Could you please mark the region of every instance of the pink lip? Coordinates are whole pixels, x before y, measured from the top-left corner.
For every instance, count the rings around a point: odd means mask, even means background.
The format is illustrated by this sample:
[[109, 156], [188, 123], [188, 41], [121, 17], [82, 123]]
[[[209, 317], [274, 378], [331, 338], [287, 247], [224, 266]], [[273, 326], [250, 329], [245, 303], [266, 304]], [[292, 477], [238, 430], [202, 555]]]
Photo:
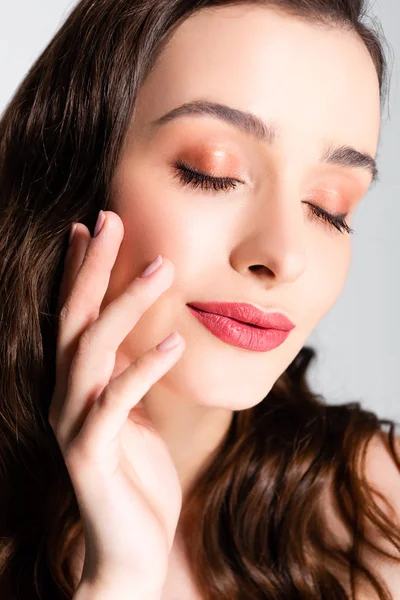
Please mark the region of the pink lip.
[[[192, 314], [215, 335], [222, 340], [235, 346], [256, 351], [268, 351], [281, 345], [287, 338], [295, 325], [281, 313], [265, 313], [246, 303], [199, 303], [195, 302], [187, 305]], [[243, 322], [244, 320], [253, 322], [253, 324]]]

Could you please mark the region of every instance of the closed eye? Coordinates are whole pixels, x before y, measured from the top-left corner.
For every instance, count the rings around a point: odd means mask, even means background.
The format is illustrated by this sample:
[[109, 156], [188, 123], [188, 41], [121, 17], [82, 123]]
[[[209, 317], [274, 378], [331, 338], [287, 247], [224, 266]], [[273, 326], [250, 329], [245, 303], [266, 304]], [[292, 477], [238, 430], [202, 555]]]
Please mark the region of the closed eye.
[[348, 224], [345, 219], [346, 219], [348, 213], [339, 213], [335, 214], [327, 211], [316, 205], [315, 205], [306, 202], [304, 203], [309, 205], [313, 214], [316, 218], [326, 222], [339, 231], [343, 233], [353, 234], [354, 230]]
[[[219, 192], [220, 191], [226, 191], [236, 188], [237, 184], [243, 182], [234, 178], [222, 177], [215, 177], [200, 171], [189, 168], [181, 161], [177, 161], [173, 163], [175, 174], [184, 185], [189, 185], [194, 188], [200, 188], [203, 190]], [[331, 213], [312, 203], [304, 202], [309, 206], [314, 217], [319, 221], [325, 222], [332, 227], [343, 233], [353, 234], [355, 230], [351, 229], [345, 219], [348, 213]]]
[[181, 161], [177, 161], [174, 165], [176, 173], [182, 182], [195, 188], [199, 187], [204, 190], [210, 190], [212, 189], [216, 191], [226, 190], [235, 188], [240, 181], [232, 178], [224, 177], [214, 177], [205, 173], [187, 167]]

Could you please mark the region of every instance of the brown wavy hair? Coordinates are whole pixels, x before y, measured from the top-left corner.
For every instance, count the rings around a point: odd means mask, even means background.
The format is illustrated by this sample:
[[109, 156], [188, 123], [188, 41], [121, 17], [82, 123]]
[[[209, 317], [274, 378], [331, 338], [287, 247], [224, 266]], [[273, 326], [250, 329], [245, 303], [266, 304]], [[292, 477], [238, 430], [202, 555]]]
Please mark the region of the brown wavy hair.
[[[55, 363], [58, 320], [57, 303], [70, 225], [80, 220], [92, 231], [100, 209], [107, 209], [113, 175], [133, 112], [137, 93], [176, 27], [193, 12], [208, 7], [246, 3], [210, 0], [82, 0], [73, 10], [26, 75], [1, 117], [0, 124], [0, 594], [2, 600], [71, 599], [75, 590], [70, 564], [75, 542], [82, 531], [78, 503], [61, 453], [48, 421], [48, 410], [55, 383]], [[386, 585], [361, 561], [361, 544], [383, 551], [366, 532], [374, 530], [400, 550], [400, 529], [376, 503], [364, 471], [367, 445], [378, 435], [384, 436], [399, 471], [400, 465], [395, 446], [395, 421], [379, 419], [375, 413], [362, 409], [358, 401], [330, 407], [322, 396], [312, 392], [305, 377], [316, 350], [304, 346], [264, 399], [251, 409], [234, 412], [230, 429], [190, 489], [181, 512], [189, 562], [201, 596], [208, 600], [318, 600], [339, 600], [353, 598], [357, 577], [370, 582], [382, 600], [392, 599]], [[384, 101], [387, 67], [381, 32], [365, 23], [365, 6], [362, 0], [267, 0], [258, 4], [275, 7], [293, 16], [318, 24], [352, 30], [362, 38], [376, 67], [381, 95]], [[330, 536], [326, 511], [328, 486], [341, 519], [352, 540], [347, 546]], [[351, 594], [338, 573], [349, 573]]]

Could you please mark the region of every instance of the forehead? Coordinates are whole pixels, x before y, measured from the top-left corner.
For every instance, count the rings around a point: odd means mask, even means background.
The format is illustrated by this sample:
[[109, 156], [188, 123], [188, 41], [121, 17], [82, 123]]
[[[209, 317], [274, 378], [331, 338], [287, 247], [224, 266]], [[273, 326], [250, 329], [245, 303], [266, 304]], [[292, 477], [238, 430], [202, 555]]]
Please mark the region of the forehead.
[[204, 9], [196, 12], [177, 27], [138, 96], [134, 119], [143, 125], [172, 109], [190, 100], [205, 98], [258, 114], [264, 121], [277, 123], [280, 135], [277, 141], [286, 151], [290, 145], [307, 144], [310, 152], [317, 152], [329, 142], [349, 144], [375, 156], [379, 137], [380, 117], [379, 83], [373, 62], [363, 42], [355, 33], [335, 27], [324, 26], [296, 18], [270, 8], [257, 5], [237, 5]]

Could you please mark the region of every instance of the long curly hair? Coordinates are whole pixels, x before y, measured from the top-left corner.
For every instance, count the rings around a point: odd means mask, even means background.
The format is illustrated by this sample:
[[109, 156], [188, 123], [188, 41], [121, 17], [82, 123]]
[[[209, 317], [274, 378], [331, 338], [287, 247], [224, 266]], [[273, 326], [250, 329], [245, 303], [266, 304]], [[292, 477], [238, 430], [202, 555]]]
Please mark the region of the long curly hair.
[[[58, 321], [57, 302], [71, 223], [80, 221], [93, 231], [99, 209], [107, 209], [112, 179], [140, 87], [177, 26], [192, 13], [203, 8], [246, 3], [215, 0], [81, 0], [26, 75], [0, 119], [0, 595], [3, 600], [46, 600], [71, 599], [75, 590], [70, 564], [75, 542], [82, 531], [79, 508], [63, 457], [48, 421], [48, 410], [55, 383], [55, 362]], [[230, 429], [192, 485], [180, 515], [187, 543], [186, 554], [199, 590], [206, 600], [345, 600], [351, 596], [337, 573], [349, 571], [352, 598], [357, 577], [370, 582], [382, 600], [392, 600], [386, 586], [362, 561], [359, 549], [363, 543], [382, 551], [367, 534], [371, 527], [400, 550], [400, 531], [376, 503], [365, 475], [365, 450], [375, 435], [387, 436], [389, 449], [400, 471], [394, 435], [396, 423], [361, 408], [358, 401], [330, 407], [322, 396], [311, 392], [305, 375], [316, 352], [304, 346], [261, 403], [247, 410], [235, 411]], [[355, 31], [365, 43], [376, 68], [383, 102], [388, 68], [380, 32], [364, 23], [365, 7], [363, 0], [266, 0], [257, 4], [275, 7], [295, 17]], [[351, 544], [341, 544], [330, 534], [325, 511], [328, 484], [341, 521], [350, 533]]]

